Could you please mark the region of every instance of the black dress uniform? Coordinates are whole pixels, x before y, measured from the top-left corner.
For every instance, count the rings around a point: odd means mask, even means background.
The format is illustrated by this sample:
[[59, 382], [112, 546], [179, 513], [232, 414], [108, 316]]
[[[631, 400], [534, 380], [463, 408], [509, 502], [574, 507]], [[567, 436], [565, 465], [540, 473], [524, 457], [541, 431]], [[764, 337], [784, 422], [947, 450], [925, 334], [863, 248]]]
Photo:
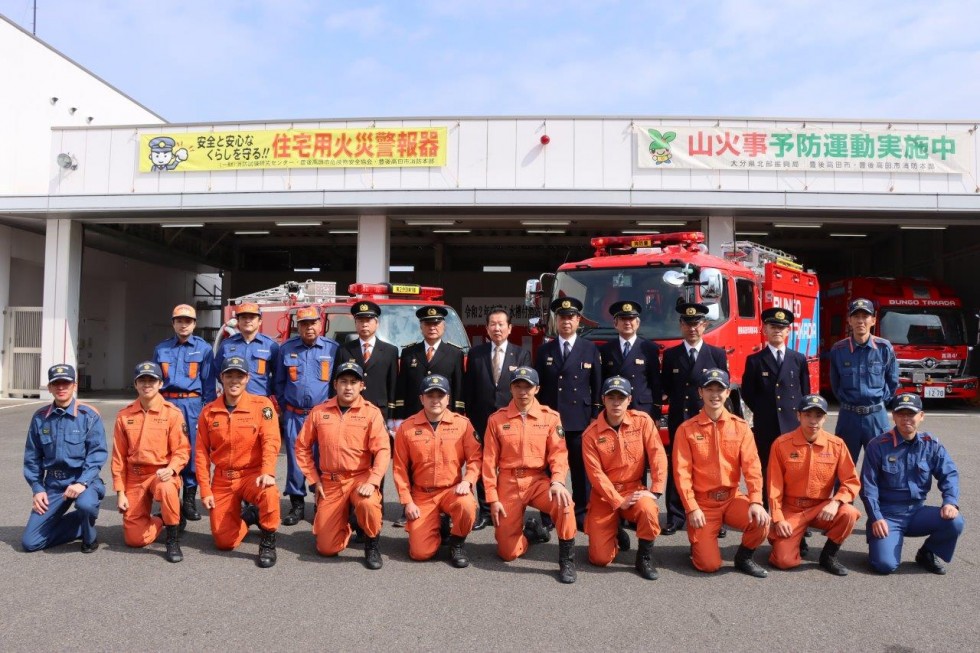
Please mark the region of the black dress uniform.
[[[395, 406], [398, 372], [398, 348], [394, 345], [383, 341], [375, 336], [375, 343], [366, 362], [364, 358], [363, 342], [358, 338], [347, 342], [337, 352], [335, 370], [344, 363], [350, 361], [356, 362], [363, 369], [365, 388], [361, 396], [379, 408], [386, 420], [393, 418]], [[351, 307], [351, 313], [356, 317], [379, 317], [381, 308], [372, 302], [360, 302]]]
[[[661, 416], [662, 395], [660, 367], [660, 348], [655, 342], [643, 340], [637, 335], [628, 351], [624, 354], [621, 337], [614, 338], [599, 347], [601, 362], [601, 376], [603, 381], [614, 376], [620, 376], [630, 381], [632, 388], [632, 401], [629, 408], [645, 412], [656, 420]], [[639, 317], [642, 310], [637, 303], [629, 302], [617, 302], [610, 307], [609, 312], [615, 317]]]
[[[563, 355], [563, 341], [559, 338], [542, 345], [536, 355], [535, 366], [540, 378], [539, 402], [560, 413], [568, 451], [573, 500], [575, 504], [578, 529], [584, 529], [585, 517], [590, 493], [590, 489], [582, 458], [582, 434], [601, 409], [601, 360], [596, 344], [577, 336], [567, 356]], [[570, 311], [581, 312], [582, 305], [579, 300], [572, 298], [562, 298], [553, 303], [552, 308], [555, 312]], [[561, 303], [569, 303], [569, 307], [562, 308]]]
[[[665, 530], [671, 532], [682, 527], [686, 519], [686, 513], [674, 483], [671, 452], [674, 436], [679, 426], [685, 421], [697, 415], [703, 406], [698, 390], [701, 376], [707, 369], [716, 368], [728, 372], [727, 358], [724, 349], [702, 342], [697, 346], [698, 352], [693, 366], [688, 353], [688, 346], [685, 342], [664, 351], [661, 375], [661, 384], [669, 405], [667, 420], [671, 444], [666, 447], [671, 468], [666, 485], [667, 523]], [[676, 309], [685, 321], [705, 320], [708, 310], [703, 304], [679, 304]]]
[[[440, 340], [431, 360], [426, 359], [427, 346], [424, 341], [407, 346], [402, 350], [399, 369], [395, 415], [399, 419], [406, 419], [423, 409], [419, 398], [419, 391], [424, 377], [434, 374], [442, 375], [450, 380], [451, 394], [451, 410], [458, 413], [465, 413], [465, 401], [463, 394], [464, 353], [462, 349], [444, 340]], [[416, 314], [420, 321], [431, 320], [443, 320], [448, 313], [444, 306], [427, 306], [418, 310]]]

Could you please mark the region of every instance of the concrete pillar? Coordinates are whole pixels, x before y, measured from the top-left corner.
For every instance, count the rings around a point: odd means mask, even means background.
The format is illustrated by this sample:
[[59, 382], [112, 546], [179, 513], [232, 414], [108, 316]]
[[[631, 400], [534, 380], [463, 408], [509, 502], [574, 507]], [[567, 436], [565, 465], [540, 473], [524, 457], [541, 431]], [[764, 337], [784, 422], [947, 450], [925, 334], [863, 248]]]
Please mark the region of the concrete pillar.
[[3, 352], [5, 341], [5, 312], [9, 304], [9, 297], [11, 269], [11, 250], [12, 228], [5, 226], [0, 226], [0, 397], [3, 397], [4, 379], [4, 356]]
[[107, 322], [106, 365], [106, 389], [129, 388], [132, 380], [130, 372], [138, 361], [128, 361], [125, 356], [126, 330], [126, 304], [127, 282], [120, 280], [111, 283], [109, 291], [112, 298], [110, 302], [107, 318]]
[[723, 257], [723, 253], [721, 247], [722, 243], [730, 243], [735, 241], [735, 221], [733, 216], [723, 215], [710, 215], [702, 220], [702, 230], [705, 234], [709, 253], [716, 256]]
[[[54, 364], [62, 362], [77, 366], [77, 351], [83, 226], [78, 222], [66, 219], [57, 219], [47, 221], [46, 231], [42, 323], [41, 365], [42, 383], [46, 383], [47, 368]], [[42, 398], [46, 398], [47, 393], [42, 391]]]
[[362, 215], [358, 219], [357, 256], [357, 269], [356, 282], [383, 283], [389, 281], [390, 246], [389, 221], [386, 215]]

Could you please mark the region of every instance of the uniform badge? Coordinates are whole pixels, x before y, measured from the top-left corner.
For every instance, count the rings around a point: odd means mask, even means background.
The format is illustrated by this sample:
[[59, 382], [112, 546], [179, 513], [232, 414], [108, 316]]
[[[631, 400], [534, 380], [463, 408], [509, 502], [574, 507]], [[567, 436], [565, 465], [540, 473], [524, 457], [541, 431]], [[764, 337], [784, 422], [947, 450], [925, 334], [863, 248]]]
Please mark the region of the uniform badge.
[[126, 421], [127, 426], [128, 425], [134, 425], [135, 421], [136, 420], [128, 419]]
[[639, 365], [643, 365], [645, 364], [645, 360], [641, 359], [635, 359], [635, 364]]
[[290, 358], [298, 358], [298, 354], [294, 353], [290, 353]]
[[265, 420], [272, 420], [273, 416], [273, 411], [271, 407], [264, 407], [262, 410], [262, 414]]
[[556, 432], [558, 436], [561, 440], [565, 438], [565, 434], [564, 430], [560, 424], [556, 427]]
[[671, 371], [675, 374], [679, 374], [679, 369], [676, 368]]
[[[220, 422], [216, 421], [212, 423], [212, 427], [215, 428], [221, 427], [220, 426]], [[186, 427], [186, 423], [185, 426], [185, 433], [187, 432]]]
[[591, 363], [583, 363], [583, 369], [591, 369], [592, 365]]
[[417, 359], [414, 358], [411, 360], [410, 367], [414, 368], [417, 367], [418, 364]]
[[330, 414], [328, 413], [324, 413], [323, 415], [323, 419], [325, 420], [329, 420], [330, 418]]
[[703, 435], [699, 434], [696, 434], [694, 437], [696, 441], [702, 441], [705, 439]]
[[45, 427], [46, 428], [42, 428], [42, 434], [46, 434], [44, 435], [50, 434], [50, 429]]
[[608, 438], [604, 437], [600, 437], [597, 439], [597, 443], [601, 444], [606, 442]]
[[763, 377], [767, 377], [769, 376], [769, 372], [765, 371], [763, 371], [762, 374]]
[[896, 462], [897, 460], [896, 456], [889, 456], [888, 459], [889, 462]]
[[794, 451], [790, 453], [789, 456], [792, 459], [796, 459], [800, 458], [800, 454], [798, 452]]
[[510, 424], [508, 423], [506, 423], [502, 425], [502, 430], [509, 430], [510, 428]]
[[186, 436], [189, 432], [189, 429], [187, 423], [183, 421], [182, 426], [182, 431]]

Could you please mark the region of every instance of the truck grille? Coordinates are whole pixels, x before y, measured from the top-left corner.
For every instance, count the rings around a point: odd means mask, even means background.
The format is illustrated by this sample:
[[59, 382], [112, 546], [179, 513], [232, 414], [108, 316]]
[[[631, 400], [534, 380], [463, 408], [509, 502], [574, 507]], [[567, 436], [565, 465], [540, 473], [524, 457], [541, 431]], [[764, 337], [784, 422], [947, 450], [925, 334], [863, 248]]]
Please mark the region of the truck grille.
[[961, 376], [964, 361], [956, 360], [943, 360], [929, 357], [917, 360], [898, 359], [900, 377], [911, 377], [913, 382], [920, 383], [929, 380], [939, 382], [950, 382], [955, 378]]

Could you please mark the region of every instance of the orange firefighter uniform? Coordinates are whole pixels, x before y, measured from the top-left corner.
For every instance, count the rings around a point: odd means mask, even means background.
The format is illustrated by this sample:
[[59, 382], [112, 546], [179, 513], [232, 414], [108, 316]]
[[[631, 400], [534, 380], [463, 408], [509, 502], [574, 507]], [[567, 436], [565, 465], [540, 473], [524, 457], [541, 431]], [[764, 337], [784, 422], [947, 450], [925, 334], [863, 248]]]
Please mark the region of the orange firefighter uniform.
[[223, 550], [235, 549], [248, 533], [248, 527], [241, 517], [241, 505], [243, 500], [258, 507], [259, 525], [264, 531], [275, 531], [280, 523], [280, 510], [277, 486], [257, 487], [256, 480], [263, 475], [275, 476], [276, 461], [281, 447], [281, 434], [273, 405], [267, 397], [246, 393], [242, 394], [233, 410], [229, 412], [222, 395], [204, 407], [198, 421], [198, 433], [195, 454], [197, 478], [202, 499], [213, 495], [215, 504], [210, 511], [210, 524], [216, 547]]
[[[811, 527], [826, 531], [828, 539], [840, 545], [850, 535], [860, 513], [850, 504], [857, 498], [861, 484], [846, 444], [840, 438], [821, 429], [813, 443], [807, 442], [801, 428], [778, 437], [772, 445], [768, 469], [768, 490], [773, 524], [786, 520], [794, 530], [788, 538], [777, 537], [772, 530], [769, 537], [772, 548], [769, 562], [777, 568], [786, 569], [798, 566], [801, 562], [799, 547], [807, 527]], [[833, 520], [827, 521], [819, 519], [821, 511], [832, 500], [840, 501], [840, 506]], [[834, 492], [835, 481], [839, 481], [839, 488]]]
[[[629, 508], [619, 509], [624, 501], [636, 490], [647, 490], [660, 496], [665, 490], [667, 474], [667, 458], [661, 438], [650, 416], [638, 410], [627, 410], [618, 431], [607, 423], [605, 411], [585, 430], [582, 441], [585, 470], [592, 487], [592, 494], [588, 509], [585, 530], [589, 537], [589, 560], [593, 565], [606, 566], [614, 560], [618, 552], [617, 533], [621, 517], [636, 523], [636, 532], [639, 539], [652, 541], [660, 534], [659, 509], [656, 500], [650, 497], [642, 498]], [[651, 471], [651, 483], [649, 487], [644, 485], [645, 470], [648, 464]]]
[[[391, 458], [389, 437], [384, 418], [377, 407], [358, 396], [346, 412], [342, 413], [335, 397], [314, 407], [305, 421], [296, 441], [296, 460], [309, 485], [321, 483], [324, 496], [317, 496], [317, 510], [313, 525], [317, 550], [321, 555], [332, 556], [346, 548], [350, 537], [349, 508], [353, 508], [358, 523], [368, 538], [376, 538], [380, 534], [382, 519], [382, 502], [380, 488]], [[363, 497], [356, 491], [363, 483], [372, 483], [376, 489], [370, 497]], [[319, 448], [318, 465], [314, 463], [314, 444]]]
[[[766, 538], [768, 527], [749, 523], [749, 506], [753, 503], [762, 505], [762, 479], [761, 466], [752, 431], [744, 420], [724, 410], [717, 422], [713, 422], [702, 409], [696, 416], [683, 423], [675, 434], [673, 442], [673, 459], [675, 483], [687, 514], [699, 509], [704, 513], [706, 524], [701, 528], [693, 528], [688, 520], [688, 535], [691, 546], [692, 563], [697, 570], [713, 572], [719, 569], [722, 561], [717, 536], [723, 524], [742, 531], [742, 546], [754, 551]], [[745, 478], [748, 495], [739, 491], [740, 476]]]
[[464, 538], [470, 533], [475, 520], [477, 505], [473, 492], [458, 496], [454, 490], [461, 481], [468, 481], [473, 488], [479, 478], [482, 455], [482, 450], [470, 421], [465, 417], [446, 409], [434, 431], [423, 410], [405, 420], [398, 429], [395, 440], [393, 475], [400, 502], [404, 505], [415, 503], [420, 513], [419, 518], [407, 522], [410, 558], [417, 560], [428, 560], [436, 554], [441, 543], [440, 528], [440, 513], [450, 515], [452, 522], [451, 534]]
[[[182, 411], [158, 394], [144, 412], [139, 399], [120, 410], [115, 421], [111, 466], [114, 490], [125, 492], [130, 504], [123, 516], [123, 532], [125, 544], [132, 547], [143, 547], [156, 540], [165, 525], [176, 526], [180, 520], [180, 473], [190, 459], [190, 446]], [[168, 467], [174, 472], [168, 481], [160, 481], [157, 471]], [[152, 501], [161, 503], [161, 517], [151, 516]]]
[[495, 531], [498, 555], [505, 561], [516, 559], [528, 549], [528, 542], [523, 533], [525, 509], [530, 506], [550, 515], [560, 540], [573, 540], [577, 529], [573, 502], [564, 509], [550, 499], [549, 491], [552, 483], [564, 484], [569, 469], [568, 455], [559, 413], [540, 403], [534, 399], [524, 418], [513, 402], [490, 416], [484, 438], [484, 455], [482, 471], [488, 503], [500, 502], [508, 516], [501, 515]]

